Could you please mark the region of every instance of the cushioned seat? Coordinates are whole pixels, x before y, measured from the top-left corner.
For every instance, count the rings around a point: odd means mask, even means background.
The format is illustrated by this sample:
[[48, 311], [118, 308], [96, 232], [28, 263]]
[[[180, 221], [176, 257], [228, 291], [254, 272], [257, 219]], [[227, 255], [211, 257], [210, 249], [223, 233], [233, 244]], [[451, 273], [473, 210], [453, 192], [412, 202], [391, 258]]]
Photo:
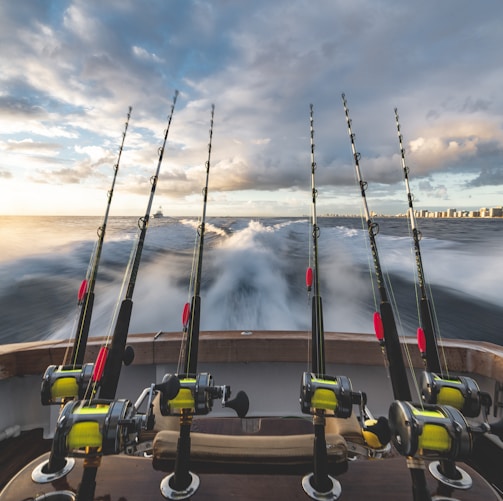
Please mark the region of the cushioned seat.
[[[208, 417], [194, 417], [191, 435], [191, 468], [199, 472], [225, 472], [274, 473], [282, 472], [291, 473], [312, 471], [314, 438], [313, 428], [310, 418], [243, 418], [214, 418]], [[326, 417], [326, 439], [330, 473], [339, 474], [347, 470], [348, 450], [347, 440], [357, 444], [364, 444], [358, 419], [354, 413], [349, 419]], [[179, 418], [175, 416], [162, 416], [159, 409], [158, 398], [154, 399], [155, 427], [156, 435], [153, 442], [153, 465], [155, 469], [169, 472], [173, 471], [179, 433]]]
[[[214, 472], [218, 471], [233, 472], [266, 473], [287, 472], [292, 473], [312, 469], [314, 434], [288, 435], [232, 435], [200, 433], [191, 433], [191, 466], [199, 472]], [[179, 432], [172, 430], [165, 430], [157, 433], [153, 445], [153, 465], [155, 469], [169, 472], [173, 471]], [[347, 470], [347, 444], [343, 437], [337, 434], [327, 434], [326, 438], [330, 469], [335, 474]]]

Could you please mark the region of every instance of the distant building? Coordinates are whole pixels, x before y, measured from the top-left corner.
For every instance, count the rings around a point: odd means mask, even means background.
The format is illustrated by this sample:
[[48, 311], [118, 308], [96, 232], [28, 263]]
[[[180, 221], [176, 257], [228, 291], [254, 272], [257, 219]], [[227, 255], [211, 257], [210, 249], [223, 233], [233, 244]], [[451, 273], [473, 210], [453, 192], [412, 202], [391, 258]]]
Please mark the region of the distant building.
[[[473, 218], [494, 218], [503, 217], [503, 205], [490, 208], [481, 208], [478, 210], [471, 211], [465, 210], [458, 210], [454, 208], [448, 209], [445, 211], [438, 211], [430, 212], [428, 209], [416, 210], [414, 212], [415, 217], [420, 218], [466, 218], [464, 217]], [[404, 213], [399, 216], [406, 216]]]

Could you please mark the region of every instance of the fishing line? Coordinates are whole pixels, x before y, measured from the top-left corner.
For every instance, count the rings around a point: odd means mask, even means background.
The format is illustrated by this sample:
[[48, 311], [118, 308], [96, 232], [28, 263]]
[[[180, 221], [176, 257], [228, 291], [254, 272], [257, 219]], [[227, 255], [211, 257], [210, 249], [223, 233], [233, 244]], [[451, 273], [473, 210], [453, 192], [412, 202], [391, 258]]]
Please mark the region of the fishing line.
[[448, 365], [447, 358], [444, 346], [443, 339], [440, 326], [438, 319], [436, 306], [436, 302], [434, 300], [430, 283], [426, 284], [428, 290], [430, 299], [431, 299], [431, 303], [432, 313], [438, 338], [440, 342], [439, 350], [442, 357], [447, 379], [449, 378], [449, 373], [450, 373]]

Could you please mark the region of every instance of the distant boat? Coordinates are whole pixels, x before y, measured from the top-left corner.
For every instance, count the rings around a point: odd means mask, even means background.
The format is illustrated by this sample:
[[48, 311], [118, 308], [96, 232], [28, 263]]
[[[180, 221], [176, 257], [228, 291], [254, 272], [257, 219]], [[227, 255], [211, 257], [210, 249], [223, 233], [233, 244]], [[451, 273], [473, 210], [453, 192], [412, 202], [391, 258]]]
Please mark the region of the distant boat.
[[164, 216], [162, 211], [162, 207], [160, 205], [159, 208], [153, 215], [153, 218], [163, 218]]

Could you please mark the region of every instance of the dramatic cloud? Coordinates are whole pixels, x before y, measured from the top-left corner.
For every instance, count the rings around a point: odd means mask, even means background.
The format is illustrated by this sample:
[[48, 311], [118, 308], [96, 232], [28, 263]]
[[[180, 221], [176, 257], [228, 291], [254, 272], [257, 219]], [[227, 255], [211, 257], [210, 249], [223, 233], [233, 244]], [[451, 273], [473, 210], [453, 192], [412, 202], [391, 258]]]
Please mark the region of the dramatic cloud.
[[[266, 195], [275, 211], [304, 214], [302, 194], [309, 191], [310, 161], [309, 103], [314, 105], [315, 150], [319, 190], [344, 212], [350, 210], [349, 193], [357, 189], [340, 93], [346, 92], [364, 178], [372, 187], [378, 211], [396, 210], [403, 201], [402, 177], [393, 108], [398, 107], [412, 180], [419, 199], [441, 206], [452, 203], [462, 208], [469, 188], [473, 206], [502, 205], [495, 187], [503, 186], [503, 100], [501, 93], [503, 70], [498, 63], [503, 36], [499, 25], [503, 6], [498, 0], [490, 0], [483, 6], [449, 0], [408, 5], [396, 0], [356, 0], [352, 2], [321, 0], [314, 7], [301, 0], [264, 1], [190, 0], [183, 2], [149, 1], [146, 5], [130, 0], [117, 1], [51, 0], [37, 3], [11, 2], [0, 3], [0, 108], [1, 190], [14, 181], [106, 188], [117, 155], [127, 108], [133, 106], [119, 181], [120, 191], [138, 196], [125, 203], [134, 214], [154, 172], [175, 89], [180, 90], [158, 186], [159, 202], [168, 206], [171, 199], [182, 213], [188, 213], [203, 184], [211, 103], [216, 104], [210, 189], [226, 215], [246, 206], [251, 213], [263, 210]], [[31, 202], [19, 200], [25, 211]], [[92, 206], [88, 211], [100, 213], [101, 208]], [[11, 205], [0, 210], [22, 210]]]

